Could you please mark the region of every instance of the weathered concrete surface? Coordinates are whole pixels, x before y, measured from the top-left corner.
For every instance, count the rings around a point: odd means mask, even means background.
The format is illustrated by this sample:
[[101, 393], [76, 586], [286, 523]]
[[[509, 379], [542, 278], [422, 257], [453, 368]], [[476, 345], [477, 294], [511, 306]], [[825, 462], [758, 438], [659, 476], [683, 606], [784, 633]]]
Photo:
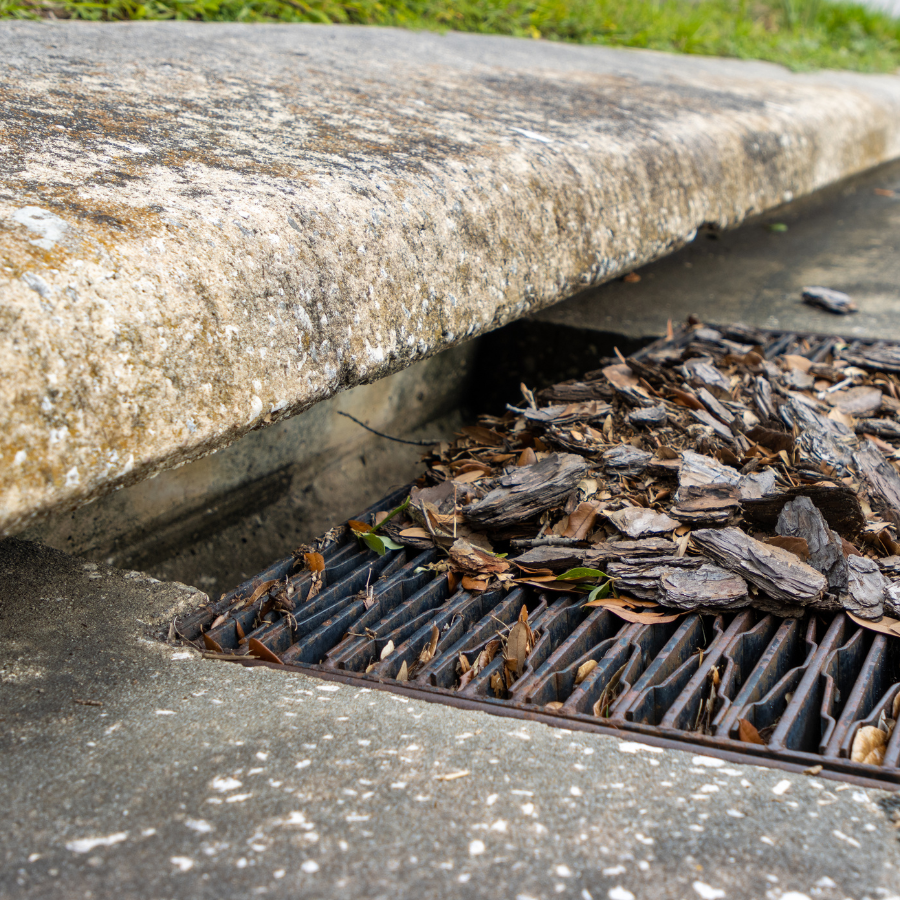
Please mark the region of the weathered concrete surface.
[[10, 533], [43, 516], [224, 446], [245, 432], [285, 418], [348, 386], [380, 377], [469, 336], [489, 329], [669, 252], [707, 221], [725, 225], [900, 154], [900, 78], [841, 74], [791, 75], [775, 66], [482, 37], [312, 26], [208, 26], [184, 23], [108, 25], [3, 22], [2, 101], [0, 410], [0, 530]]
[[4, 767], [0, 785], [0, 895], [9, 900], [211, 898], [449, 898], [613, 900], [898, 900], [900, 848], [885, 794], [806, 776], [731, 764], [686, 752], [649, 750], [629, 740], [573, 733], [273, 672], [202, 660], [195, 653], [153, 642], [151, 634], [190, 601], [190, 591], [67, 557], [53, 550], [13, 539], [0, 543], [0, 624], [5, 650], [0, 665], [0, 752]]
[[[707, 322], [737, 322], [769, 328], [900, 340], [900, 164], [894, 163], [723, 234], [701, 233], [690, 245], [640, 270], [640, 283], [611, 282], [537, 313], [533, 327], [540, 328], [550, 323], [589, 332], [615, 332], [631, 337], [655, 337], [665, 333], [668, 318], [680, 323], [693, 314]], [[828, 286], [850, 293], [860, 310], [844, 318], [802, 304], [801, 287], [812, 284]], [[766, 226], [776, 221], [787, 226], [787, 232], [771, 232]]]
[[420, 474], [423, 446], [393, 442], [372, 434], [340, 413], [351, 415], [375, 429], [401, 439], [437, 441], [450, 438], [460, 426], [474, 372], [473, 357], [478, 341], [469, 341], [370, 385], [357, 386], [320, 403], [298, 415], [252, 433], [223, 450], [101, 498], [76, 510], [53, 516], [23, 532], [21, 536], [91, 560], [149, 572], [160, 578], [191, 583], [216, 597], [286, 555]]

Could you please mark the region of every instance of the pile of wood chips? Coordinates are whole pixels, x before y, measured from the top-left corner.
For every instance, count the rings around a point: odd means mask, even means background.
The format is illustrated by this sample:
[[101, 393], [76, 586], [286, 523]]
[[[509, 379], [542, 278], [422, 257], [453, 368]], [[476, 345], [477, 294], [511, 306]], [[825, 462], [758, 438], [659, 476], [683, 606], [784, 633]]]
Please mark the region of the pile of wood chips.
[[900, 636], [900, 473], [900, 346], [774, 334], [740, 326], [712, 328], [693, 321], [635, 357], [619, 356], [581, 380], [561, 383], [534, 394], [523, 385], [521, 402], [497, 417], [485, 417], [426, 457], [427, 471], [411, 494], [409, 506], [382, 529], [391, 540], [417, 548], [444, 547], [448, 559], [434, 565], [473, 592], [528, 583], [545, 590], [583, 593], [588, 604], [606, 606], [629, 621], [664, 622], [690, 611], [718, 612], [751, 606], [779, 616], [797, 617], [807, 610], [846, 610], [860, 625]]

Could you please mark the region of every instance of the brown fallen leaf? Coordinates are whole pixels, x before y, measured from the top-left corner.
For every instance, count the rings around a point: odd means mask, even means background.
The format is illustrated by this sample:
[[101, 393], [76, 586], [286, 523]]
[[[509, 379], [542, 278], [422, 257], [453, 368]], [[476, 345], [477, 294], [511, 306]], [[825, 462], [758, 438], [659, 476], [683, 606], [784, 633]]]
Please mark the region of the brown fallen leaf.
[[537, 462], [537, 458], [533, 449], [529, 447], [522, 451], [516, 463], [517, 467], [523, 467], [531, 465]]
[[857, 732], [854, 738], [851, 751], [851, 761], [868, 765], [882, 765], [888, 741], [888, 735], [880, 729], [874, 726], [862, 726]]
[[513, 626], [508, 634], [506, 652], [507, 667], [513, 670], [517, 678], [522, 675], [528, 655], [533, 648], [533, 637], [526, 621], [520, 621]]
[[257, 587], [246, 601], [236, 606], [233, 611], [238, 611], [241, 609], [251, 606], [273, 587], [279, 583], [277, 578], [262, 583]]
[[325, 561], [323, 555], [317, 552], [313, 552], [311, 553], [305, 553], [304, 557], [307, 567], [311, 572], [316, 573], [324, 571], [325, 567]]
[[283, 664], [282, 659], [276, 654], [262, 643], [254, 638], [250, 638], [248, 642], [248, 650], [251, 655], [271, 663]]
[[810, 553], [808, 542], [803, 538], [795, 537], [776, 536], [766, 539], [765, 543], [787, 550], [797, 556], [805, 562], [808, 561]]
[[[663, 624], [675, 621], [686, 613], [680, 612], [671, 613], [663, 607], [649, 601], [642, 601], [623, 598], [605, 597], [586, 602], [583, 606], [592, 607], [605, 607], [612, 613], [630, 623], [653, 624]], [[637, 609], [634, 607], [645, 607], [650, 605], [653, 609]]]
[[599, 503], [585, 501], [578, 504], [576, 508], [568, 517], [568, 524], [561, 536], [577, 540], [584, 540], [592, 530], [597, 517]]
[[399, 682], [406, 682], [408, 679], [408, 671], [407, 662], [404, 660], [398, 673], [395, 679]]
[[846, 615], [857, 624], [869, 630], [893, 637], [900, 637], [900, 620], [884, 615], [875, 620], [870, 620], [861, 618], [849, 611], [845, 611]]
[[433, 536], [425, 529], [417, 526], [404, 529], [399, 532], [400, 537], [404, 537], [429, 539]]
[[739, 740], [743, 742], [761, 745], [765, 745], [765, 741], [761, 738], [757, 729], [749, 720], [743, 718], [739, 720], [738, 726]]
[[207, 633], [202, 633], [202, 638], [205, 646], [208, 650], [219, 653], [224, 653], [223, 648], [213, 639]]
[[366, 533], [372, 530], [372, 527], [366, 523], [359, 520], [350, 519], [347, 523], [351, 530], [360, 533]]
[[803, 774], [814, 776], [818, 775], [823, 771], [823, 767], [820, 763], [803, 770]]
[[576, 673], [575, 680], [575, 686], [580, 685], [597, 666], [598, 664], [596, 660], [588, 660], [579, 667]]
[[436, 625], [432, 625], [430, 638], [429, 642], [422, 650], [419, 657], [419, 662], [425, 664], [429, 662], [433, 659], [439, 639], [440, 635], [439, 629]]

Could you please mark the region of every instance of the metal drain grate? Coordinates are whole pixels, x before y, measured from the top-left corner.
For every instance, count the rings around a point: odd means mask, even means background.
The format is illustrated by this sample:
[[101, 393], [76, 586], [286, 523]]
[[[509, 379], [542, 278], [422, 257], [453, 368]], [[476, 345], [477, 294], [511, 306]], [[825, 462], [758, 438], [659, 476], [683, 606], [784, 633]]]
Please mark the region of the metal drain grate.
[[[857, 730], [891, 714], [900, 687], [900, 640], [859, 627], [844, 613], [811, 612], [798, 619], [784, 619], [751, 609], [717, 615], [688, 614], [665, 624], [630, 624], [607, 608], [585, 608], [578, 597], [526, 587], [478, 593], [451, 589], [450, 576], [422, 568], [442, 558], [438, 550], [393, 549], [381, 557], [360, 545], [347, 527], [338, 527], [315, 542], [326, 563], [320, 589], [308, 600], [313, 576], [288, 556], [211, 605], [176, 624], [180, 636], [203, 644], [210, 655], [256, 665], [279, 665], [320, 677], [350, 681], [497, 714], [533, 718], [572, 729], [638, 734], [648, 741], [698, 749], [760, 764], [802, 769], [818, 767], [838, 778], [887, 787], [900, 784], [900, 728], [893, 729], [881, 766], [851, 762], [850, 751]], [[498, 633], [518, 620], [524, 604], [536, 641], [523, 670], [507, 690], [498, 676], [505, 662], [499, 653], [476, 675], [460, 685], [460, 655], [472, 663]], [[394, 509], [409, 493], [404, 486], [356, 517], [372, 525], [376, 511]], [[293, 589], [290, 609], [275, 609], [269, 590], [288, 579]], [[770, 334], [766, 354], [788, 350], [797, 336]], [[740, 721], [750, 722], [767, 743], [740, 741]], [[432, 659], [421, 663], [422, 651], [432, 643], [435, 626], [439, 635]], [[829, 339], [821, 339], [820, 352], [829, 346]], [[405, 667], [408, 680], [396, 679]]]
[[[284, 559], [227, 595], [217, 605], [178, 623], [179, 632], [237, 659], [275, 661], [319, 677], [352, 676], [374, 686], [393, 685], [429, 699], [515, 714], [540, 714], [562, 726], [638, 733], [756, 757], [758, 763], [814, 766], [868, 780], [900, 784], [900, 729], [894, 730], [881, 767], [850, 762], [850, 748], [858, 726], [876, 724], [883, 710], [889, 715], [900, 688], [900, 641], [856, 626], [844, 613], [783, 619], [750, 610], [719, 616], [690, 614], [668, 624], [630, 624], [604, 608], [585, 609], [577, 598], [524, 588], [475, 594], [460, 590], [450, 593], [448, 576], [420, 568], [438, 559], [438, 551], [396, 550], [379, 557], [344, 535], [321, 549], [326, 562], [322, 590], [307, 603], [311, 574], [307, 570], [292, 577], [294, 608], [290, 615], [271, 613], [254, 628], [269, 599], [268, 592], [244, 606], [264, 583], [289, 576], [295, 558]], [[504, 663], [500, 655], [459, 690], [458, 655], [473, 661], [501, 629], [516, 622], [524, 603], [537, 640], [522, 674], [502, 696], [496, 696], [491, 679]], [[403, 684], [395, 680], [404, 663], [411, 670], [431, 639], [435, 625], [440, 635], [434, 657]], [[738, 740], [739, 720], [747, 719], [769, 740], [765, 747]], [[388, 497], [358, 518], [371, 523], [374, 510], [390, 508], [405, 497], [405, 489]], [[577, 672], [588, 660], [598, 663], [578, 685]], [[230, 609], [237, 609], [205, 633], [201, 631]], [[272, 656], [250, 649], [251, 641], [258, 641]], [[382, 661], [381, 654], [390, 641], [395, 649]]]

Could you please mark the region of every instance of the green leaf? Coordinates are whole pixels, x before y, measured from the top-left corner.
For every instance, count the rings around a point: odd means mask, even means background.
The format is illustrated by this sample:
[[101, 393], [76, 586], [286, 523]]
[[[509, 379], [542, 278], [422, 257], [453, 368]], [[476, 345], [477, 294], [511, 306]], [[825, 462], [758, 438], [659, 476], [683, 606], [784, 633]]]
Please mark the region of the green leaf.
[[610, 577], [600, 570], [584, 567], [576, 567], [565, 572], [557, 576], [556, 581], [582, 581], [599, 578], [606, 578]]
[[609, 595], [612, 583], [611, 581], [607, 581], [602, 585], [595, 587], [588, 596], [588, 602], [592, 601], [599, 598], [600, 599], [604, 598]]
[[371, 532], [357, 534], [359, 538], [364, 542], [369, 549], [381, 556], [385, 555], [387, 548], [386, 548], [382, 538]]
[[365, 543], [367, 547], [382, 557], [389, 550], [395, 550], [404, 549], [402, 545], [384, 536], [375, 534], [372, 532], [361, 533], [355, 532], [358, 538]]

